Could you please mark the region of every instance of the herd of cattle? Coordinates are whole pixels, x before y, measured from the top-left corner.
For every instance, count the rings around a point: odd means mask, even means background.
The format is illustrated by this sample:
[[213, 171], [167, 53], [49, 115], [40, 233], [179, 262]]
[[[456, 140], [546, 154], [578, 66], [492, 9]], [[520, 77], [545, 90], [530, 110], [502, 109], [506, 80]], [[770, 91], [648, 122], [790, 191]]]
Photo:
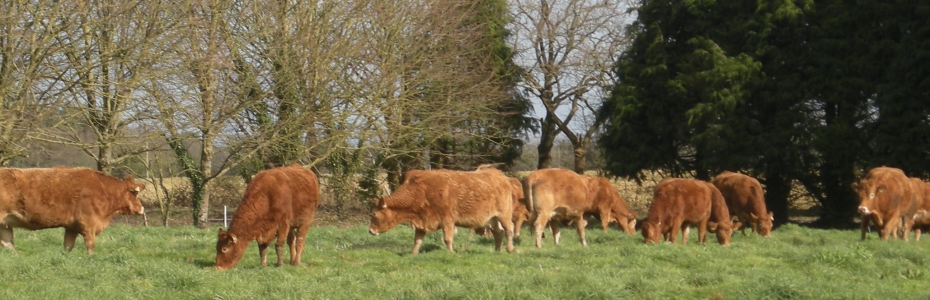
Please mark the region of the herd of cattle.
[[[602, 229], [607, 232], [609, 223], [616, 223], [627, 234], [635, 234], [637, 217], [628, 207], [617, 190], [606, 178], [582, 175], [564, 169], [543, 169], [532, 172], [523, 180], [509, 177], [493, 166], [481, 166], [476, 171], [414, 170], [406, 173], [401, 185], [390, 195], [373, 201], [369, 233], [376, 236], [403, 223], [410, 223], [416, 232], [412, 254], [417, 254], [426, 234], [441, 229], [448, 250], [453, 252], [453, 238], [458, 227], [491, 232], [495, 240], [495, 250], [500, 251], [505, 238], [507, 252], [514, 252], [513, 237], [528, 220], [535, 236], [536, 247], [541, 247], [545, 227], [549, 227], [555, 244], [559, 243], [559, 226], [575, 224], [582, 245], [587, 246], [584, 229], [590, 216], [600, 220]], [[95, 237], [104, 229], [115, 214], [141, 214], [145, 211], [137, 195], [146, 187], [128, 176], [121, 180], [87, 168], [56, 167], [52, 168], [0, 169], [0, 246], [13, 249], [13, 227], [33, 230], [61, 227], [65, 228], [64, 247], [70, 252], [78, 234], [82, 234], [88, 254], [93, 254]], [[319, 201], [319, 181], [313, 172], [297, 164], [259, 172], [249, 183], [228, 230], [219, 229], [216, 246], [216, 269], [234, 268], [252, 240], [257, 241], [262, 266], [267, 266], [267, 247], [274, 241], [278, 266], [283, 265], [284, 244], [289, 246], [290, 264], [299, 265], [305, 237], [316, 212]], [[691, 227], [697, 227], [699, 243], [705, 244], [707, 232], [716, 234], [718, 243], [727, 246], [732, 232], [747, 227], [764, 237], [771, 234], [773, 215], [765, 207], [762, 186], [756, 179], [742, 174], [723, 171], [711, 182], [679, 178], [666, 178], [657, 185], [646, 218], [640, 224], [645, 243], [659, 243], [660, 237], [673, 244], [680, 230], [685, 245]], [[901, 237], [906, 240], [912, 228], [918, 241], [922, 230], [930, 225], [930, 184], [906, 176], [900, 169], [880, 167], [870, 170], [862, 180], [852, 185], [859, 195], [863, 240], [870, 223], [875, 225], [882, 240]]]

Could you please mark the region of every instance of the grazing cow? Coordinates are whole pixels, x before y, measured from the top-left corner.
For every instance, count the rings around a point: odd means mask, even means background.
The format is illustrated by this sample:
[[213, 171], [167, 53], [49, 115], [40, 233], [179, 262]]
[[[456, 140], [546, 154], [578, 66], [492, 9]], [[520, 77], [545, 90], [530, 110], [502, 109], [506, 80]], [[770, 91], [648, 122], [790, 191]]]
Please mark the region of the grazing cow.
[[426, 170], [413, 170], [406, 173], [402, 184], [390, 195], [373, 201], [369, 233], [375, 235], [385, 232], [404, 222], [411, 222], [415, 230], [415, 241], [412, 251], [413, 256], [418, 254], [424, 235], [442, 229], [445, 243], [449, 251], [453, 252], [453, 238], [456, 226], [473, 229], [491, 225], [494, 233], [496, 251], [500, 251], [502, 242], [506, 235], [508, 252], [514, 252], [512, 215], [513, 211], [513, 193], [510, 181], [501, 171], [494, 168], [480, 167], [476, 171]]
[[294, 162], [291, 166], [274, 168], [257, 173], [249, 183], [238, 208], [234, 215], [228, 231], [219, 228], [216, 249], [216, 268], [222, 270], [235, 267], [241, 258], [246, 248], [253, 240], [257, 241], [262, 267], [267, 266], [267, 248], [274, 240], [277, 257], [276, 266], [283, 266], [283, 250], [285, 242], [289, 247], [291, 265], [299, 265], [305, 242], [305, 237], [317, 210], [319, 199], [319, 183], [315, 173]]
[[558, 222], [550, 222], [550, 220], [566, 221], [575, 223], [582, 245], [587, 246], [584, 229], [587, 224], [585, 213], [595, 214], [601, 220], [603, 231], [607, 231], [608, 223], [616, 221], [625, 232], [631, 234], [635, 232], [636, 216], [629, 209], [616, 189], [606, 178], [581, 175], [569, 170], [550, 168], [535, 171], [529, 174], [525, 182], [527, 207], [531, 212], [536, 240], [536, 246], [541, 248], [543, 231], [544, 227], [549, 224], [556, 246], [559, 241]]
[[674, 178], [666, 178], [656, 186], [653, 201], [650, 206], [648, 215], [642, 226], [642, 233], [646, 243], [658, 243], [660, 235], [665, 236], [667, 241], [674, 243], [679, 230], [683, 231], [682, 244], [686, 244], [690, 226], [694, 225], [698, 227], [699, 243], [704, 244], [706, 240], [706, 233], [710, 231], [716, 233], [718, 241], [721, 245], [727, 246], [733, 230], [741, 226], [741, 222], [731, 223], [725, 202], [719, 190], [710, 183], [698, 180]]
[[913, 221], [913, 228], [915, 235], [915, 240], [919, 241], [921, 234], [926, 228], [930, 227], [930, 184], [915, 178], [911, 178], [912, 186], [912, 190], [918, 203], [918, 210], [912, 219]]
[[126, 176], [123, 181], [100, 172], [84, 168], [55, 167], [49, 168], [14, 169], [8, 168], [0, 169], [0, 244], [5, 248], [13, 249], [13, 227], [34, 230], [61, 227], [65, 228], [64, 247], [68, 252], [72, 250], [78, 234], [82, 235], [88, 254], [93, 254], [96, 236], [104, 230], [113, 216], [117, 213], [127, 215], [144, 213], [144, 208], [137, 196], [146, 186], [137, 184], [131, 176]]
[[[858, 211], [861, 217], [861, 240], [865, 239], [869, 223], [874, 223], [877, 227], [880, 238], [885, 241], [890, 237], [897, 239], [899, 228], [906, 232], [910, 231], [910, 225], [919, 205], [914, 198], [910, 180], [899, 168], [878, 167], [870, 170], [862, 180], [852, 184], [852, 188], [857, 192], [860, 200]], [[904, 233], [904, 240], [908, 239]], [[901, 223], [903, 218], [905, 222]]]
[[[772, 212], [767, 211], [761, 185], [755, 178], [742, 174], [726, 171], [716, 176], [713, 181], [713, 185], [720, 191], [724, 198], [730, 214], [736, 216], [741, 223], [751, 225], [751, 231], [759, 234], [764, 237], [770, 236], [772, 227], [773, 216]], [[741, 232], [745, 236], [745, 227], [741, 227]]]

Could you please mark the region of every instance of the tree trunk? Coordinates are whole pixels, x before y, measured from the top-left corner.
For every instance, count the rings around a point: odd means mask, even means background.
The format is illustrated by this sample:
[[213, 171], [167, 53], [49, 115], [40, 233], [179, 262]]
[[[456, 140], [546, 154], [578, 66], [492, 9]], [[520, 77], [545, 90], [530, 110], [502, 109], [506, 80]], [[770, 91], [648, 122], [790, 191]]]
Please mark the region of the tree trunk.
[[766, 171], [764, 180], [765, 184], [765, 200], [766, 208], [773, 213], [774, 219], [774, 224], [779, 225], [784, 224], [788, 222], [788, 199], [790, 195], [791, 187], [791, 181], [787, 178], [779, 171], [775, 169], [776, 167], [769, 166]]
[[858, 146], [856, 142], [855, 133], [849, 130], [855, 128], [854, 113], [849, 106], [828, 103], [824, 109], [824, 118], [827, 124], [822, 135], [830, 139], [831, 143], [823, 143], [817, 150], [824, 156], [819, 172], [818, 177], [823, 188], [823, 195], [821, 216], [817, 223], [821, 226], [833, 228], [844, 228], [853, 226], [853, 217], [856, 213], [857, 202], [855, 194], [849, 185], [856, 180], [853, 165], [856, 160], [856, 150]]
[[98, 148], [98, 156], [96, 161], [97, 165], [97, 170], [106, 174], [112, 174], [112, 167], [111, 160], [112, 152], [111, 148], [107, 145], [99, 145]]
[[[200, 228], [205, 228], [206, 218], [206, 214], [201, 212], [205, 211], [203, 207], [204, 189], [204, 183], [201, 177], [189, 177], [190, 182], [192, 187], [192, 193], [191, 197], [192, 203], [192, 218], [194, 226]], [[205, 218], [201, 219], [202, 214]]]
[[585, 143], [574, 143], [574, 149], [573, 153], [574, 157], [574, 171], [579, 174], [584, 174], [586, 167], [586, 155], [587, 151]]
[[552, 118], [555, 117], [548, 113], [542, 121], [541, 128], [541, 135], [539, 144], [537, 148], [538, 150], [538, 163], [537, 168], [539, 169], [550, 168], [552, 159], [551, 154], [555, 139], [558, 133], [555, 122]]
[[210, 206], [209, 183], [207, 180], [212, 174], [212, 157], [214, 153], [212, 142], [213, 137], [211, 133], [204, 133], [200, 167], [200, 172], [203, 180], [200, 187], [200, 192], [201, 192], [199, 209], [197, 219], [198, 217], [198, 227], [202, 228], [206, 228], [208, 224], [208, 215]]

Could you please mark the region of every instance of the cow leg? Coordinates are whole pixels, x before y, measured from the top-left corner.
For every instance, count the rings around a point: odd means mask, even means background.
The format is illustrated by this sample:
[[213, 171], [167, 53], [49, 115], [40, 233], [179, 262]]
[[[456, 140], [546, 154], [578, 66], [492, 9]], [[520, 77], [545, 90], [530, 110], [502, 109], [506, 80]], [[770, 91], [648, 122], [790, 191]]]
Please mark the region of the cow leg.
[[561, 225], [557, 224], [561, 222], [550, 221], [552, 222], [549, 222], [550, 231], [552, 232], [554, 243], [555, 245], [559, 245], [560, 239], [560, 226]]
[[[509, 218], [505, 215], [504, 219], [498, 218], [499, 225], [503, 231], [505, 237], [507, 242], [506, 249], [508, 253], [513, 253], [515, 250], [513, 243], [514, 231], [518, 230], [512, 222], [512, 218]], [[498, 247], [497, 251], [500, 251]]]
[[915, 241], [918, 243], [921, 235], [921, 228], [919, 226], [915, 226], [917, 227], [914, 227]]
[[278, 230], [276, 234], [277, 239], [275, 246], [277, 257], [276, 267], [280, 267], [283, 266], [284, 252], [284, 246], [288, 243], [288, 239], [291, 229], [289, 222], [283, 222], [278, 226]]
[[447, 247], [448, 251], [454, 253], [453, 244], [454, 235], [456, 231], [456, 227], [455, 227], [453, 222], [446, 222], [442, 224], [443, 234], [443, 239]]
[[523, 224], [525, 220], [521, 217], [517, 217], [519, 218], [514, 218], [514, 227], [513, 225], [514, 232], [514, 236], [515, 238], [519, 238], [521, 233], [521, 229]]
[[5, 225], [0, 225], [0, 245], [4, 248], [14, 250], [13, 235], [13, 228]]
[[[610, 219], [610, 211], [608, 210], [602, 210], [599, 214], [603, 231], [606, 233], [608, 232], [608, 228]], [[618, 226], [620, 225], [622, 224], [618, 224]], [[622, 230], [622, 225], [621, 228]]]
[[705, 245], [708, 231], [708, 229], [709, 215], [708, 218], [705, 218], [701, 220], [698, 224], [698, 234], [699, 242], [701, 245]]
[[294, 245], [291, 249], [291, 265], [295, 266], [299, 265], [301, 260], [302, 252], [305, 246], [305, 238], [310, 226], [309, 222], [306, 224], [302, 224], [296, 231], [296, 235], [294, 238]]
[[412, 255], [417, 255], [426, 233], [426, 231], [422, 229], [416, 227], [415, 232], [415, 240], [414, 245], [412, 251]]
[[542, 245], [542, 237], [544, 229], [548, 224], [551, 212], [541, 211], [536, 214], [536, 218], [533, 224], [534, 233], [536, 241], [536, 247], [541, 249]]
[[870, 222], [867, 215], [862, 215], [864, 216], [861, 216], [860, 226], [861, 232], [861, 240], [865, 240], [866, 239], [866, 235], [868, 228]]
[[584, 247], [588, 247], [587, 246], [584, 228], [587, 224], [587, 220], [582, 216], [576, 220], [576, 226], [578, 234], [580, 238], [581, 242]]
[[64, 245], [63, 245], [65, 250], [70, 252], [73, 248], [75, 244], [76, 238], [79, 233], [79, 231], [65, 228], [64, 239]]
[[906, 215], [903, 219], [902, 226], [903, 224], [902, 232], [903, 238], [905, 241], [909, 241], [908, 235], [909, 233], [912, 229], [914, 224], [913, 217], [912, 215], [908, 216]]
[[889, 236], [896, 240], [897, 238], [897, 232], [900, 226], [900, 218], [896, 217], [892, 217], [883, 225], [885, 225], [882, 231], [884, 232], [884, 237], [882, 237], [882, 241], [887, 241]]
[[668, 235], [668, 241], [672, 244], [674, 244], [677, 239], [678, 231], [682, 230], [681, 229], [681, 222], [673, 222], [675, 223], [671, 224], [671, 229]]
[[289, 260], [289, 264], [295, 265], [296, 246], [297, 246], [296, 240], [297, 236], [296, 231], [298, 230], [295, 228], [289, 228], [286, 241], [288, 249], [290, 256]]
[[260, 258], [262, 268], [267, 266], [267, 258], [268, 248], [270, 244], [270, 243], [263, 241], [258, 243], [258, 247]]
[[505, 234], [504, 235], [504, 230], [501, 224], [500, 220], [493, 220], [490, 225], [490, 229], [495, 241], [495, 251], [500, 252], [503, 242]]
[[86, 231], [80, 234], [83, 236], [83, 237], [86, 249], [88, 254], [91, 255], [94, 253], [95, 241], [95, 233]]

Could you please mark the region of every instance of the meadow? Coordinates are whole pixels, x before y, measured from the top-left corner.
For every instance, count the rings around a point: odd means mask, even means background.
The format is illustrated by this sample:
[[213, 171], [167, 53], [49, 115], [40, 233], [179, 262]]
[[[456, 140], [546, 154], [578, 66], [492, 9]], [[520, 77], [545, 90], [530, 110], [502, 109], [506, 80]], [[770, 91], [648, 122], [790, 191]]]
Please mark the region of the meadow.
[[[459, 230], [455, 240], [456, 253], [446, 252], [439, 232], [427, 235], [419, 256], [409, 255], [414, 233], [404, 224], [380, 236], [370, 236], [365, 225], [345, 227], [325, 226], [311, 228], [301, 266], [260, 268], [256, 245], [252, 243], [237, 268], [221, 272], [212, 268], [215, 255], [216, 228], [111, 226], [98, 237], [95, 255], [87, 255], [80, 240], [72, 253], [62, 250], [62, 229], [35, 231], [15, 230], [16, 251], [0, 249], [0, 299], [422, 299], [426, 298], [465, 299], [929, 299], [930, 240], [881, 242], [873, 233], [867, 241], [859, 241], [859, 231], [813, 229], [791, 224], [776, 229], [770, 238], [735, 235], [730, 247], [720, 247], [711, 234], [706, 245], [696, 245], [696, 230], [692, 230], [689, 245], [674, 244], [644, 245], [641, 235], [627, 235], [613, 228], [608, 233], [592, 228], [587, 231], [589, 247], [581, 247], [574, 230], [563, 230], [561, 246], [554, 246], [549, 238], [541, 250], [534, 247], [527, 228], [523, 228], [524, 236], [516, 241], [518, 254], [493, 253], [493, 239]], [[271, 250], [268, 259], [273, 263], [276, 257]]]

